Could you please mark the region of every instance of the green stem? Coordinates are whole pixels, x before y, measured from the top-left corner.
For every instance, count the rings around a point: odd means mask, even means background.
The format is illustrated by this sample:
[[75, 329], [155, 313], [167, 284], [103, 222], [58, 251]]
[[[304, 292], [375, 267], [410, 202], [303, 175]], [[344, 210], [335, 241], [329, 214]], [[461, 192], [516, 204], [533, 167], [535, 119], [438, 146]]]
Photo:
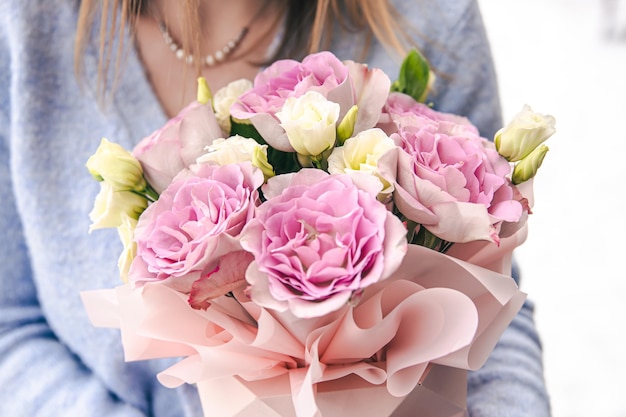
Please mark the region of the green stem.
[[441, 239], [440, 239], [430, 232], [425, 228], [421, 228], [425, 231], [424, 236], [424, 246], [425, 246], [431, 249], [436, 249], [439, 245], [441, 243]]
[[315, 168], [323, 170], [327, 172], [328, 168], [328, 163], [326, 159], [321, 154], [316, 156], [311, 157], [311, 159], [312, 163]]
[[406, 222], [408, 233], [407, 235], [407, 239], [409, 243], [413, 243], [416, 241], [417, 237], [416, 230], [419, 231], [420, 225], [416, 222], [407, 219]]
[[444, 253], [452, 246], [453, 242], [449, 242], [438, 237], [429, 231], [423, 226], [410, 221], [406, 223], [409, 228], [409, 232], [416, 230], [411, 227], [416, 227], [418, 232], [413, 234], [409, 240], [409, 243], [420, 245], [439, 252]]
[[146, 186], [143, 190], [139, 191], [131, 191], [134, 193], [140, 196], [145, 198], [150, 202], [154, 202], [158, 200], [159, 196], [159, 195], [154, 188], [147, 183], [146, 182]]
[[159, 199], [159, 194], [148, 184], [145, 190], [146, 195], [149, 200], [153, 202], [154, 202]]

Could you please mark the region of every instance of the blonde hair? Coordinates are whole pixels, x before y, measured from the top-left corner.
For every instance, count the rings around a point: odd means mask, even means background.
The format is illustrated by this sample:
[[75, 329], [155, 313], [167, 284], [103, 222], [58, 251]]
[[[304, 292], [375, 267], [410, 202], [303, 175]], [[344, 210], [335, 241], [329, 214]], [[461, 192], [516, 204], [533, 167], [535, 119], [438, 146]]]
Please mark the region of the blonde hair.
[[[302, 58], [304, 55], [328, 48], [336, 30], [365, 34], [361, 56], [352, 59], [364, 59], [373, 38], [377, 39], [390, 52], [403, 55], [412, 43], [401, 17], [387, 0], [308, 0], [304, 2], [300, 0], [276, 0], [281, 2], [283, 16], [277, 16], [277, 20], [285, 17], [285, 33], [275, 54], [269, 61], [281, 58]], [[97, 84], [99, 93], [103, 93], [110, 87], [109, 72], [113, 62], [115, 66], [114, 74], [118, 74], [123, 50], [124, 31], [128, 30], [133, 31], [136, 17], [149, 12], [150, 0], [81, 0], [74, 51], [75, 69], [80, 78], [82, 74], [83, 59], [87, 46], [93, 39], [94, 28], [99, 28], [97, 37], [99, 53], [98, 76]], [[198, 9], [200, 0], [181, 0], [186, 29], [181, 42], [186, 53], [195, 54], [194, 58], [199, 58], [200, 32], [200, 22], [198, 16], [194, 11]], [[196, 72], [200, 72], [200, 59], [194, 59]], [[95, 20], [100, 11], [100, 21]]]

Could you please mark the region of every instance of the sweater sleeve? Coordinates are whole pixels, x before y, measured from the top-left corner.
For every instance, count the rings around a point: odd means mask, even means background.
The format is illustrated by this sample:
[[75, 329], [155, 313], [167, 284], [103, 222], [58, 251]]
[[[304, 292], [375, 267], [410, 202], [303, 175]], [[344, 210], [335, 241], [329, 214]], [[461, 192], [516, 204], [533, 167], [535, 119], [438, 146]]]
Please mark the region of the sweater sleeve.
[[123, 403], [108, 390], [55, 335], [49, 326], [38, 300], [37, 290], [32, 279], [27, 247], [23, 237], [19, 217], [12, 197], [9, 156], [5, 137], [0, 137], [0, 193], [2, 200], [0, 211], [0, 228], [7, 238], [3, 239], [0, 260], [3, 267], [0, 273], [0, 384], [0, 416], [57, 416], [61, 412], [67, 416], [89, 416], [97, 409], [100, 416], [120, 416], [137, 417], [146, 415], [135, 406]]
[[[0, 228], [5, 236], [0, 253], [0, 263], [2, 267], [0, 274], [0, 359], [0, 408], [0, 416], [48, 416], [58, 415], [59, 410], [64, 410], [64, 415], [90, 415], [92, 409], [100, 410], [99, 415], [140, 416], [145, 415], [132, 405], [122, 403], [109, 392], [102, 382], [95, 378], [70, 350], [55, 337], [39, 304], [37, 290], [33, 281], [27, 246], [23, 234], [19, 215], [13, 197], [11, 174], [10, 152], [6, 132], [0, 133], [0, 193], [2, 200], [0, 207]], [[3, 107], [3, 120], [7, 114]], [[0, 124], [6, 128], [4, 119]], [[0, 70], [3, 77], [7, 74]]]
[[[440, 46], [444, 50], [439, 53], [432, 53], [434, 66], [438, 72], [437, 87], [431, 99], [439, 110], [467, 116], [478, 128], [482, 136], [492, 139], [496, 130], [502, 126], [501, 114], [496, 75], [487, 37], [478, 5], [475, 0], [457, 2], [441, 2], [443, 8], [447, 4], [458, 9], [462, 3], [465, 9], [456, 11], [458, 18], [451, 31], [442, 38]], [[468, 384], [468, 409], [471, 417], [521, 417], [525, 416], [546, 417], [550, 415], [549, 400], [543, 376], [542, 348], [533, 317], [534, 308], [531, 301], [527, 301], [506, 330], [487, 362], [481, 369], [469, 373]], [[519, 271], [514, 267], [513, 275], [519, 284]]]

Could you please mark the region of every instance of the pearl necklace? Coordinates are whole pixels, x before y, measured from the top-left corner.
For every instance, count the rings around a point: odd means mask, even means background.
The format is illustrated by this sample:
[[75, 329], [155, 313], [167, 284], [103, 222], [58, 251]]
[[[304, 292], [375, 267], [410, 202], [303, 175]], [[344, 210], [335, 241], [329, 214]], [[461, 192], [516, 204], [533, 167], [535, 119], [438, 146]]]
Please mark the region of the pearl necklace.
[[[210, 67], [225, 61], [228, 56], [236, 49], [249, 32], [249, 25], [247, 25], [223, 47], [211, 54], [206, 55], [203, 59], [203, 64], [204, 64]], [[166, 44], [179, 60], [183, 60], [189, 64], [193, 64], [194, 58], [192, 54], [185, 54], [183, 49], [173, 38], [170, 34], [168, 29], [164, 22], [159, 22], [159, 26]]]

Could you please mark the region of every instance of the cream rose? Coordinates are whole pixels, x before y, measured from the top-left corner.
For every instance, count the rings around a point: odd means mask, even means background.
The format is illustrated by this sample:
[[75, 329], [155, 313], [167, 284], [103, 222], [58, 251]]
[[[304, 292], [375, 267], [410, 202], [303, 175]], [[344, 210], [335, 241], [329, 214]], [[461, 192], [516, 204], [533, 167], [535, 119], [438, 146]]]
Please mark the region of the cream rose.
[[207, 153], [201, 156], [197, 159], [197, 163], [203, 164], [206, 163], [214, 163], [222, 166], [225, 165], [248, 161], [261, 170], [266, 178], [273, 176], [274, 172], [272, 167], [268, 161], [267, 154], [268, 145], [262, 145], [253, 139], [247, 138], [237, 135], [224, 139], [225, 138], [216, 139], [212, 144], [207, 147]]
[[316, 157], [334, 146], [336, 138], [336, 124], [339, 117], [340, 108], [339, 104], [329, 101], [321, 93], [310, 91], [299, 97], [291, 97], [286, 100], [281, 111], [275, 114], [281, 123], [281, 127], [285, 130], [289, 141], [294, 150], [301, 155]]
[[118, 144], [110, 142], [106, 138], [102, 138], [100, 144], [95, 153], [87, 161], [86, 166], [93, 177], [100, 181], [104, 181], [110, 184], [113, 189], [129, 191], [129, 190], [142, 191], [146, 188], [146, 184], [143, 174], [143, 170], [139, 161], [128, 151]]
[[117, 190], [108, 182], [104, 181], [100, 183], [101, 189], [95, 200], [93, 208], [89, 215], [92, 222], [89, 231], [104, 228], [118, 227], [122, 224], [124, 215], [137, 220], [148, 205], [148, 201], [143, 197], [131, 191], [121, 191]]
[[358, 172], [372, 175], [379, 179], [382, 184], [383, 193], [387, 193], [391, 192], [391, 184], [380, 175], [378, 169], [378, 161], [383, 154], [396, 147], [394, 141], [385, 134], [381, 129], [373, 128], [361, 132], [354, 137], [345, 141], [344, 146], [336, 147], [328, 158], [328, 169], [331, 174], [351, 173]]
[[556, 122], [554, 117], [550, 115], [543, 115], [535, 112], [526, 104], [522, 110], [518, 113], [508, 125], [498, 131], [495, 136], [494, 141], [498, 152], [510, 162], [515, 162], [524, 158], [556, 132], [555, 126]]
[[239, 79], [228, 84], [224, 87], [217, 91], [213, 98], [213, 108], [218, 122], [223, 131], [227, 134], [230, 134], [231, 125], [230, 116], [231, 118], [230, 107], [236, 102], [240, 96], [252, 88], [253, 86], [252, 81], [245, 79]]

